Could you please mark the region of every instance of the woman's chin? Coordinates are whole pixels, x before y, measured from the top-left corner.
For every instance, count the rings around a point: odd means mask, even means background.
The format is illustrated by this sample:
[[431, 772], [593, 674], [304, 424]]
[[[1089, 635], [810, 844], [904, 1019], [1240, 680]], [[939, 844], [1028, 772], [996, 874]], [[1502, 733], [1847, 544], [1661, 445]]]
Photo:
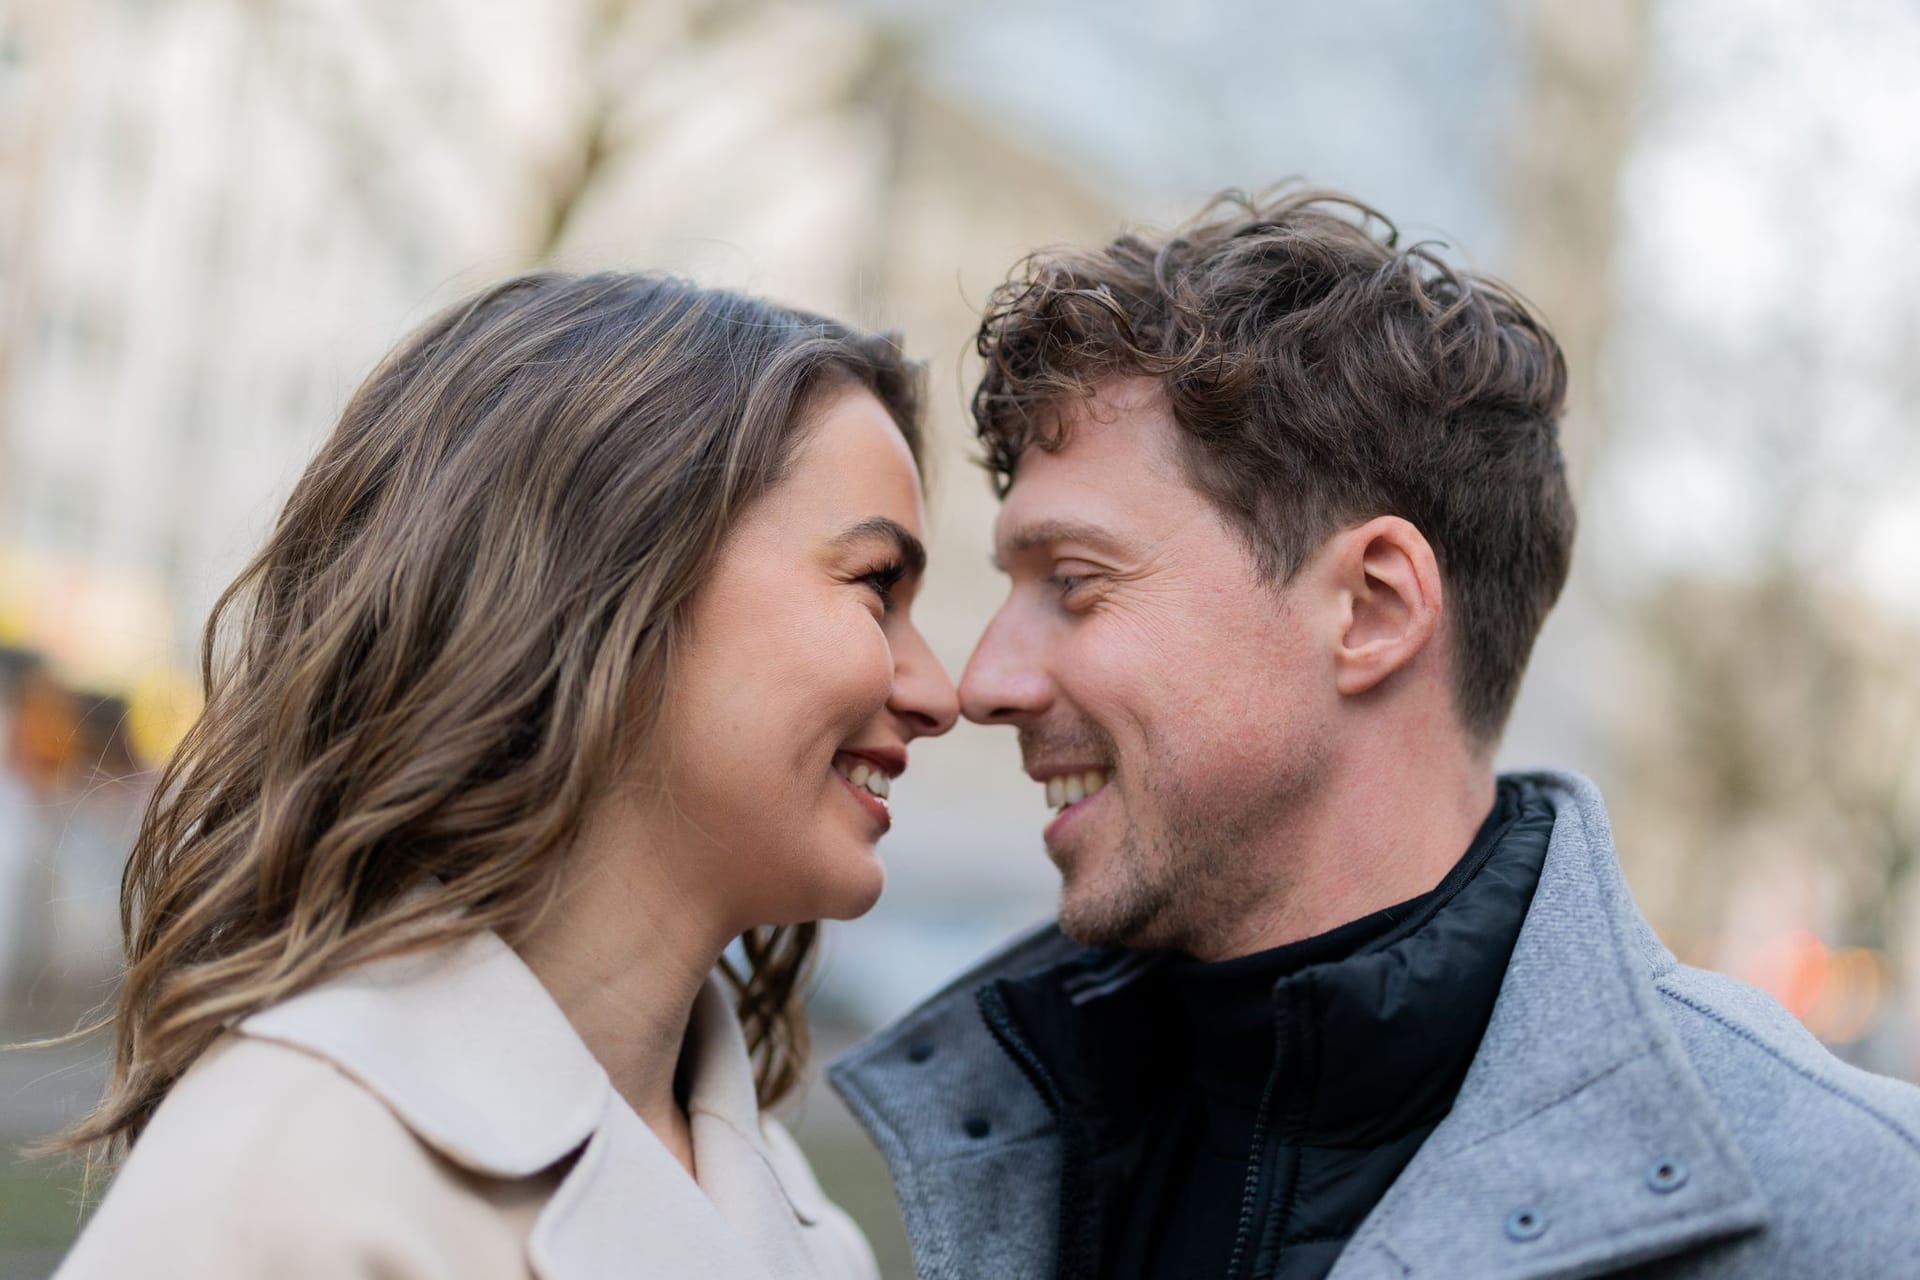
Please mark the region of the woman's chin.
[[866, 856], [866, 866], [836, 876], [829, 892], [822, 896], [822, 909], [816, 914], [819, 919], [851, 920], [864, 915], [878, 903], [885, 886], [885, 871], [877, 856], [870, 851]]

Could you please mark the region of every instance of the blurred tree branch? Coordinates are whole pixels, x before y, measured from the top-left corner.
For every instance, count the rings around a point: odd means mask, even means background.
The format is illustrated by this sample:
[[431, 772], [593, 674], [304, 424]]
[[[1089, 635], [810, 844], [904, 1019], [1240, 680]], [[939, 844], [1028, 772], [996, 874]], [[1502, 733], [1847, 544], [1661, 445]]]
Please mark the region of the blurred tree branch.
[[[1885, 515], [1912, 499], [1920, 457], [1911, 423], [1916, 383], [1910, 343], [1887, 339], [1920, 332], [1910, 242], [1887, 207], [1920, 171], [1889, 162], [1870, 105], [1903, 92], [1920, 24], [1889, 16], [1880, 29], [1789, 10], [1753, 15], [1725, 43], [1696, 38], [1720, 27], [1709, 6], [1659, 6], [1660, 42], [1635, 114], [1635, 203], [1609, 206], [1629, 247], [1613, 312], [1620, 403], [1608, 408], [1610, 476], [1638, 490], [1610, 514], [1651, 513], [1659, 520], [1615, 612], [1632, 654], [1610, 696], [1623, 847], [1665, 892], [1654, 916], [1692, 961], [1730, 960], [1744, 921], [1727, 916], [1737, 884], [1818, 885], [1832, 899], [1789, 903], [1796, 924], [1828, 934], [1827, 942], [1909, 951], [1901, 924], [1920, 880], [1920, 623], [1897, 602], [1907, 558], [1877, 554]], [[1830, 92], [1838, 68], [1860, 77], [1859, 95]]]
[[1606, 417], [1596, 386], [1613, 305], [1611, 270], [1618, 233], [1620, 173], [1634, 135], [1634, 107], [1640, 93], [1647, 57], [1647, 0], [1594, 4], [1579, 0], [1514, 0], [1509, 9], [1521, 26], [1528, 61], [1522, 111], [1513, 145], [1508, 201], [1513, 227], [1511, 278], [1525, 282], [1529, 298], [1547, 316], [1563, 346], [1572, 374], [1563, 443], [1577, 484], [1604, 446]]
[[1726, 885], [1755, 847], [1745, 836], [1758, 827], [1774, 831], [1776, 851], [1834, 868], [1844, 880], [1846, 942], [1884, 948], [1898, 944], [1896, 911], [1913, 876], [1920, 839], [1920, 685], [1910, 656], [1920, 650], [1920, 634], [1888, 621], [1869, 600], [1812, 584], [1784, 566], [1751, 583], [1678, 579], [1666, 583], [1638, 613], [1651, 694], [1628, 733], [1624, 769], [1641, 804], [1653, 807], [1689, 864], [1680, 904], [1689, 933], [1710, 937], [1721, 929]]
[[645, 145], [631, 119], [624, 119], [626, 105], [650, 67], [726, 41], [767, 11], [767, 0], [682, 0], [668, 5], [656, 0], [590, 0], [577, 50], [583, 103], [554, 162], [546, 166], [535, 194], [530, 255], [533, 261], [548, 261], [557, 253], [597, 182], [622, 151]]

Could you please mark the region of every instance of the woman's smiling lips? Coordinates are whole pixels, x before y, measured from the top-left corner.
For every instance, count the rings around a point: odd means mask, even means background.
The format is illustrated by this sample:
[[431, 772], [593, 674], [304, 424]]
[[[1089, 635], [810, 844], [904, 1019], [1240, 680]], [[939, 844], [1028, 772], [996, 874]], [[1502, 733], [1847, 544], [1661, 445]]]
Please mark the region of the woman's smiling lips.
[[891, 780], [905, 771], [907, 755], [903, 749], [892, 747], [842, 749], [834, 755], [833, 770], [848, 793], [878, 825], [882, 835], [891, 827], [891, 815], [888, 803]]

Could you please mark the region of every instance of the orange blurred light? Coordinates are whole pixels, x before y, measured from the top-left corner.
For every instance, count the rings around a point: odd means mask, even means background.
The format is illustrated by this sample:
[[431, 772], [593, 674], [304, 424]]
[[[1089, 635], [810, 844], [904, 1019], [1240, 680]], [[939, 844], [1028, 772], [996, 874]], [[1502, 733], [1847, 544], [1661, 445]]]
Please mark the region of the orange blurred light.
[[1829, 1043], [1850, 1043], [1863, 1037], [1877, 1024], [1884, 1009], [1889, 986], [1889, 966], [1880, 952], [1867, 948], [1850, 948], [1831, 952], [1828, 977], [1815, 1003], [1803, 1021], [1819, 1039]]
[[1813, 931], [1801, 928], [1788, 931], [1764, 946], [1754, 961], [1748, 980], [1772, 995], [1796, 1017], [1804, 1021], [1817, 1002], [1827, 977], [1829, 950]]
[[1885, 1009], [1890, 973], [1884, 955], [1870, 948], [1831, 949], [1809, 929], [1793, 929], [1779, 936], [1760, 949], [1747, 979], [1776, 998], [1818, 1038], [1829, 1043], [1850, 1043], [1872, 1031]]

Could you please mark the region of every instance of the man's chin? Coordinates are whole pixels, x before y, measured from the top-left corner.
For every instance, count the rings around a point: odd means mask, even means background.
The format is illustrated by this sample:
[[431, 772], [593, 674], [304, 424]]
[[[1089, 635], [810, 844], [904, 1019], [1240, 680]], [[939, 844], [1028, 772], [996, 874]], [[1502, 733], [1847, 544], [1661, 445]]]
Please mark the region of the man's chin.
[[1068, 938], [1082, 946], [1136, 949], [1156, 949], [1164, 945], [1162, 938], [1168, 895], [1141, 893], [1114, 895], [1082, 894], [1069, 885], [1063, 891], [1058, 914], [1058, 926]]

